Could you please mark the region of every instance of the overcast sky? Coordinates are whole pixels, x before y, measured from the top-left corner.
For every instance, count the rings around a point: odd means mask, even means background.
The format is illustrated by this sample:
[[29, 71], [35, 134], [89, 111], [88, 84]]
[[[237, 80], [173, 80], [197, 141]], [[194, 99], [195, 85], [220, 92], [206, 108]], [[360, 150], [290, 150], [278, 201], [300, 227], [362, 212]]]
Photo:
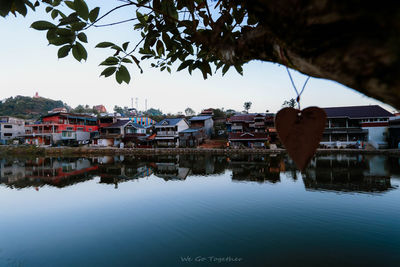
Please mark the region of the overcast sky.
[[[87, 62], [79, 63], [71, 57], [57, 60], [57, 47], [47, 45], [45, 33], [28, 28], [36, 20], [48, 19], [47, 14], [40, 12], [30, 12], [26, 18], [10, 16], [0, 19], [1, 50], [0, 79], [1, 84], [0, 99], [16, 95], [33, 96], [35, 92], [44, 97], [62, 101], [73, 107], [79, 104], [97, 105], [102, 103], [111, 112], [114, 105], [131, 107], [131, 98], [138, 98], [138, 109], [143, 110], [147, 99], [148, 107], [159, 108], [164, 112], [176, 113], [190, 107], [197, 112], [209, 107], [242, 110], [244, 102], [249, 101], [253, 103], [250, 112], [277, 112], [285, 100], [296, 97], [285, 68], [277, 64], [253, 61], [244, 66], [244, 75], [241, 76], [231, 69], [223, 78], [221, 72], [204, 81], [201, 73], [196, 71], [191, 75], [186, 71], [168, 73], [150, 68], [148, 64], [143, 64], [145, 74], [140, 74], [135, 66], [130, 67], [132, 79], [129, 85], [119, 85], [113, 77], [108, 78], [98, 77], [103, 68], [98, 66], [101, 61], [111, 54], [110, 50], [93, 48], [97, 43], [103, 41], [114, 41], [120, 44], [126, 41], [136, 42], [138, 33], [132, 30], [133, 23], [105, 28], [95, 28], [88, 31], [89, 42], [86, 46], [89, 53]], [[392, 112], [394, 109], [335, 82], [321, 79], [311, 78], [302, 97], [302, 108], [309, 106], [318, 106], [323, 107], [378, 104]], [[108, 22], [129, 18], [129, 9], [115, 14]], [[292, 70], [295, 83], [300, 87], [307, 77]], [[101, 13], [107, 12], [118, 1], [110, 0], [106, 6], [102, 6]], [[89, 7], [93, 8], [98, 1], [90, 0]]]

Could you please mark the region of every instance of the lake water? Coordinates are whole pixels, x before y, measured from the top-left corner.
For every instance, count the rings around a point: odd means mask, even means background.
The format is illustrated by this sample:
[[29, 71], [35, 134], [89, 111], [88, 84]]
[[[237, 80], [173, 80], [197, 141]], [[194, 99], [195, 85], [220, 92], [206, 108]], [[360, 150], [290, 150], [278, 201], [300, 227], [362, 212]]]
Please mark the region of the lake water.
[[304, 173], [297, 172], [292, 162], [285, 156], [240, 156], [182, 155], [178, 156], [67, 158], [5, 158], [0, 161], [0, 266], [184, 266], [207, 265], [230, 266], [400, 266], [400, 157], [362, 155], [332, 155], [318, 156]]

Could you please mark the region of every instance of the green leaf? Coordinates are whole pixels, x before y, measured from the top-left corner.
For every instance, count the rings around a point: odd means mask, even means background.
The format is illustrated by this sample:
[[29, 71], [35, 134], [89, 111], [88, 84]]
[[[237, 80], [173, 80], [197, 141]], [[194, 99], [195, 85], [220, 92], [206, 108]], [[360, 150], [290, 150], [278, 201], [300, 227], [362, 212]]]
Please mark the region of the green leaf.
[[79, 31], [83, 29], [87, 24], [85, 22], [79, 21], [71, 24], [71, 29], [75, 31]]
[[109, 77], [110, 76], [116, 71], [117, 67], [109, 67], [105, 69], [104, 69], [102, 73], [99, 75], [102, 76]]
[[234, 65], [235, 68], [237, 72], [241, 75], [243, 75], [243, 69], [241, 65]]
[[49, 22], [45, 21], [37, 21], [31, 24], [31, 26], [32, 28], [40, 31], [45, 30], [53, 29], [57, 27], [53, 24]]
[[49, 41], [55, 38], [57, 38], [57, 36], [56, 29], [51, 29], [47, 31], [46, 37]]
[[68, 7], [73, 10], [75, 10], [75, 7], [73, 2], [71, 1], [65, 1], [65, 3], [67, 6]]
[[193, 63], [193, 60], [189, 60], [182, 62], [178, 68], [177, 71], [180, 71], [184, 69]]
[[122, 46], [125, 51], [127, 50], [129, 43], [130, 42], [125, 42]]
[[45, 10], [46, 12], [47, 13], [48, 13], [53, 10], [53, 7], [49, 6], [47, 6]]
[[67, 37], [70, 36], [74, 36], [75, 34], [74, 32], [69, 29], [65, 28], [58, 28], [56, 31], [56, 32], [59, 36], [63, 36]]
[[52, 20], [53, 19], [55, 19], [58, 15], [58, 10], [54, 9], [51, 13]]
[[129, 84], [131, 78], [129, 72], [125, 66], [121, 65], [116, 73], [116, 79], [119, 84], [123, 83], [121, 82], [127, 82], [125, 83]]
[[101, 63], [99, 64], [101, 65], [108, 66], [115, 65], [119, 63], [119, 59], [115, 57], [109, 57]]
[[54, 46], [59, 46], [69, 43], [73, 43], [74, 39], [73, 37], [67, 37], [61, 36], [63, 37], [58, 37], [51, 39], [49, 39], [49, 44], [56, 45]]
[[75, 59], [79, 61], [79, 63], [82, 59], [86, 60], [87, 58], [87, 53], [84, 47], [78, 42], [76, 42], [72, 49], [72, 53]]
[[162, 42], [163, 41], [158, 40], [156, 45], [156, 49], [159, 56], [164, 55], [164, 46]]
[[98, 17], [100, 9], [101, 8], [97, 7], [93, 9], [92, 9], [89, 14], [89, 19], [92, 23], [95, 22]]
[[66, 45], [62, 47], [58, 50], [58, 58], [64, 58], [64, 57], [68, 56], [69, 53], [71, 49], [71, 45]]
[[74, 0], [74, 6], [76, 11], [79, 16], [85, 20], [88, 20], [89, 16], [89, 10], [87, 5], [84, 0]]
[[125, 63], [133, 63], [130, 59], [126, 58], [123, 58], [121, 61]]
[[77, 36], [79, 40], [85, 43], [87, 43], [88, 42], [87, 37], [85, 33], [82, 32], [77, 35]]
[[98, 43], [95, 47], [96, 48], [105, 48], [110, 47], [116, 44], [109, 42], [100, 42], [102, 43]]
[[231, 65], [226, 64], [223, 68], [222, 71], [223, 76], [224, 76], [231, 66]]

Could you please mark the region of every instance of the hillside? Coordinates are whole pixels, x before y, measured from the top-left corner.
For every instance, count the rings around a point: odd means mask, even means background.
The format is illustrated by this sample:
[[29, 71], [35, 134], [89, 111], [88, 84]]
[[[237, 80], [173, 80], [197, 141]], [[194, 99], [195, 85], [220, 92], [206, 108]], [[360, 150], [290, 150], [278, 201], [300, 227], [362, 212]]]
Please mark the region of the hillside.
[[12, 116], [27, 119], [37, 119], [42, 115], [47, 114], [49, 110], [58, 107], [63, 107], [65, 106], [63, 102], [59, 100], [54, 100], [40, 97], [36, 98], [29, 97], [25, 96], [18, 96], [14, 97], [11, 97], [4, 100], [0, 103], [0, 116]]

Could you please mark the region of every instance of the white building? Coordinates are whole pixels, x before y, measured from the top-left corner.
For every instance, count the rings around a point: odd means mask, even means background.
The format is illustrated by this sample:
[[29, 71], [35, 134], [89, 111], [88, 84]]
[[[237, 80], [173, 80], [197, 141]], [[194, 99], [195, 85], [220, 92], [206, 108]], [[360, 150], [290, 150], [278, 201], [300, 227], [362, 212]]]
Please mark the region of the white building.
[[388, 145], [388, 134], [389, 118], [394, 115], [378, 105], [370, 105], [368, 106], [358, 106], [338, 107], [324, 108], [327, 115], [327, 120], [321, 144], [330, 147], [344, 147], [353, 146], [359, 143], [368, 143], [376, 148], [386, 148]]
[[7, 143], [7, 141], [24, 135], [25, 133], [25, 121], [22, 119], [7, 116], [3, 116], [1, 117], [0, 118], [0, 143], [5, 144]]
[[189, 128], [188, 122], [183, 118], [168, 118], [159, 122], [155, 125], [155, 129], [156, 135], [155, 140], [158, 147], [179, 147], [179, 132]]

